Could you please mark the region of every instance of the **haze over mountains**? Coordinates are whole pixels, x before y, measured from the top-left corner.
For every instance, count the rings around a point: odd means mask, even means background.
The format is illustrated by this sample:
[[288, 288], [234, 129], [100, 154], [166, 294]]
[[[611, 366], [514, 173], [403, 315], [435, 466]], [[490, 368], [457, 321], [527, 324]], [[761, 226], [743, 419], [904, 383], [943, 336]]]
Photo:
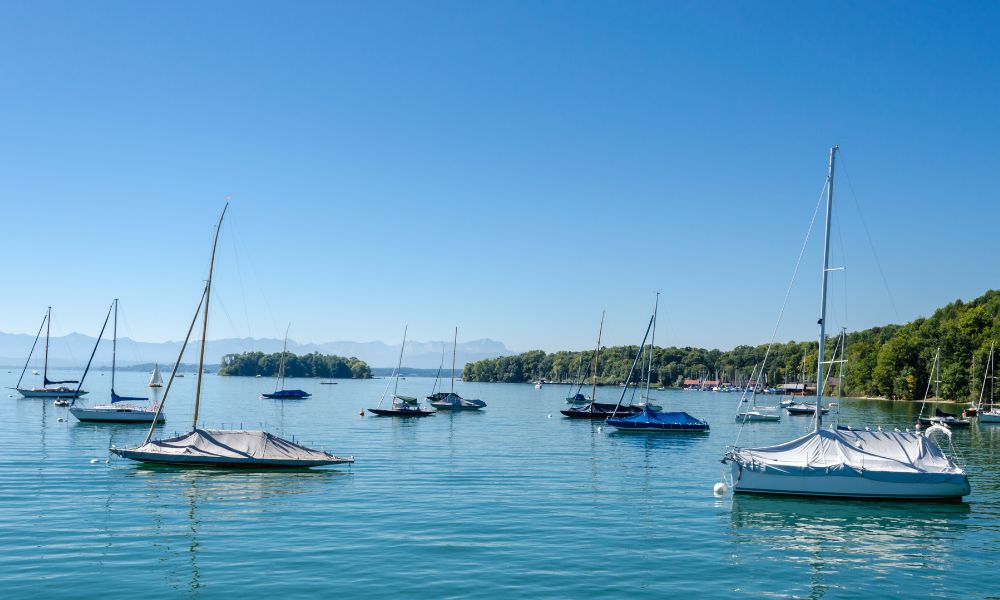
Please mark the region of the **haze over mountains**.
[[[317, 344], [301, 344], [289, 339], [288, 350], [299, 355], [314, 352], [359, 358], [374, 368], [396, 366], [400, 345], [389, 345], [379, 341], [367, 342], [340, 341]], [[134, 341], [128, 338], [118, 338], [118, 364], [123, 365], [156, 362], [162, 365], [172, 365], [180, 349], [181, 341], [155, 343]], [[83, 366], [92, 351], [95, 338], [77, 333], [50, 339], [50, 365], [57, 367]], [[280, 339], [228, 338], [217, 340], [209, 340], [206, 345], [206, 364], [218, 364], [225, 354], [253, 351], [268, 353], [280, 352], [284, 342]], [[431, 341], [427, 342], [407, 341], [403, 366], [426, 369], [437, 368], [441, 362], [442, 348], [446, 348], [445, 365], [451, 366], [451, 342]], [[515, 354], [502, 343], [489, 339], [458, 342], [456, 363], [460, 369], [464, 364], [482, 359]], [[8, 367], [22, 367], [31, 347], [34, 335], [0, 333], [0, 365]], [[111, 339], [104, 339], [93, 361], [96, 367], [111, 365]], [[197, 362], [198, 341], [192, 339], [186, 350], [183, 363]], [[41, 366], [44, 342], [43, 336], [39, 340], [31, 364]]]

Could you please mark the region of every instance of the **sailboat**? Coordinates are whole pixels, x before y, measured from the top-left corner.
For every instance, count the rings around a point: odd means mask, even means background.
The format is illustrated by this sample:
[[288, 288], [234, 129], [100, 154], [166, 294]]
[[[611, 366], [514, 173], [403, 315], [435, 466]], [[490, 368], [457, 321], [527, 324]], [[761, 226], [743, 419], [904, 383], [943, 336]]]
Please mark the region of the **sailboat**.
[[[136, 406], [135, 402], [147, 402], [149, 398], [119, 396], [115, 390], [118, 299], [115, 299], [109, 311], [113, 308], [114, 312], [110, 403], [97, 405], [92, 407], [76, 406], [76, 398], [69, 409], [72, 415], [82, 422], [146, 423], [153, 422], [161, 423], [165, 421], [165, 416], [155, 403], [150, 406]], [[101, 333], [96, 341], [91, 357], [91, 362], [103, 335], [104, 327], [102, 327]], [[83, 377], [85, 377], [90, 367], [89, 361]]]
[[[602, 316], [600, 321], [599, 330], [591, 367], [592, 383], [592, 392], [589, 400], [578, 391], [574, 396], [567, 398], [567, 402], [574, 404], [570, 408], [559, 411], [568, 418], [587, 419], [605, 419], [612, 414], [618, 408], [616, 404], [596, 402], [596, 393], [599, 368], [600, 345], [603, 331], [603, 322], [606, 314], [602, 310]], [[620, 408], [619, 414], [637, 414], [639, 409], [629, 406]]]
[[[992, 343], [983, 381], [980, 398], [976, 407], [977, 409], [978, 419], [980, 423], [1000, 423], [1000, 408], [994, 404], [994, 383], [995, 379], [994, 374], [994, 346]], [[985, 407], [983, 402], [987, 380], [989, 380], [990, 391], [989, 408]]]
[[223, 219], [228, 208], [227, 202], [215, 230], [208, 277], [197, 308], [164, 391], [163, 398], [158, 407], [158, 412], [163, 410], [185, 349], [203, 306], [201, 343], [195, 391], [192, 427], [189, 432], [174, 438], [152, 440], [154, 426], [150, 428], [143, 443], [133, 448], [110, 447], [110, 451], [118, 456], [140, 462], [200, 467], [283, 468], [308, 467], [355, 462], [353, 457], [341, 457], [300, 445], [265, 431], [202, 429], [197, 426], [200, 406], [210, 299], [215, 253]]
[[290, 327], [290, 323], [286, 330], [283, 348], [279, 363], [279, 367], [276, 380], [275, 391], [271, 393], [262, 393], [260, 397], [263, 399], [302, 399], [310, 397], [311, 394], [299, 389], [295, 389], [289, 390], [283, 389], [285, 378], [285, 368], [286, 360], [288, 332]]
[[448, 393], [440, 392], [436, 392], [427, 397], [433, 407], [439, 410], [466, 411], [479, 410], [487, 405], [484, 401], [477, 399], [465, 399], [454, 392], [455, 373], [457, 348], [457, 326], [455, 330], [453, 346], [453, 357], [451, 383], [451, 391]]
[[[73, 398], [89, 393], [81, 389], [79, 385], [74, 389], [61, 384], [69, 384], [80, 383], [75, 380], [52, 381], [48, 379], [48, 362], [51, 315], [51, 307], [48, 307], [47, 312], [41, 324], [20, 377], [14, 388], [25, 398], [55, 398], [60, 399]], [[20, 386], [41, 333], [43, 326], [46, 334], [44, 351], [43, 386], [27, 389]], [[37, 375], [37, 370], [32, 372]]]
[[[749, 422], [780, 422], [780, 413], [773, 407], [758, 407], [756, 404], [757, 389], [761, 389], [760, 382], [764, 366], [762, 365], [759, 373], [756, 364], [749, 380], [743, 391], [743, 396], [740, 404], [748, 402], [750, 406], [743, 410], [739, 410], [736, 415], [736, 422], [746, 423]], [[753, 379], [756, 374], [757, 380]]]
[[[404, 331], [403, 341], [397, 365], [382, 395], [376, 408], [368, 408], [369, 412], [378, 416], [421, 417], [433, 415], [436, 411], [421, 408], [417, 398], [398, 394], [398, 385], [403, 354], [408, 326]], [[381, 408], [390, 384], [394, 384], [391, 408]]]
[[162, 387], [162, 378], [161, 373], [159, 369], [158, 364], [154, 364], [154, 369], [152, 372], [149, 383], [148, 382], [148, 387], [153, 388], [158, 388]]
[[[921, 406], [921, 412], [918, 418], [918, 426], [928, 426], [936, 424], [945, 425], [950, 428], [965, 428], [971, 426], [971, 421], [956, 414], [942, 411], [936, 407], [934, 416], [924, 417], [923, 412], [927, 403], [931, 381], [928, 381], [924, 399]], [[931, 372], [935, 386], [935, 400], [939, 399], [940, 369], [940, 348], [938, 348], [932, 365]]]
[[[622, 432], [707, 432], [710, 428], [707, 422], [682, 411], [663, 412], [650, 406], [648, 402], [637, 406], [640, 410], [639, 414], [623, 415], [617, 412], [622, 406], [633, 372], [645, 346], [646, 338], [650, 339], [650, 363], [645, 384], [647, 399], [651, 382], [651, 361], [655, 338], [655, 327], [658, 310], [659, 293], [657, 293], [655, 307], [641, 345], [627, 377], [621, 396], [615, 410], [607, 420], [607, 424]], [[641, 382], [637, 382], [637, 386], [641, 386]], [[650, 337], [650, 330], [654, 333]]]
[[838, 149], [835, 145], [830, 152], [829, 172], [826, 187], [826, 210], [819, 341], [817, 365], [817, 392], [813, 431], [799, 438], [774, 446], [751, 448], [731, 446], [722, 460], [731, 467], [733, 493], [819, 496], [836, 498], [918, 500], [958, 500], [971, 492], [966, 472], [949, 458], [932, 438], [939, 432], [950, 439], [951, 432], [946, 427], [935, 425], [922, 432], [822, 429], [823, 381], [825, 359], [827, 291], [835, 158]]

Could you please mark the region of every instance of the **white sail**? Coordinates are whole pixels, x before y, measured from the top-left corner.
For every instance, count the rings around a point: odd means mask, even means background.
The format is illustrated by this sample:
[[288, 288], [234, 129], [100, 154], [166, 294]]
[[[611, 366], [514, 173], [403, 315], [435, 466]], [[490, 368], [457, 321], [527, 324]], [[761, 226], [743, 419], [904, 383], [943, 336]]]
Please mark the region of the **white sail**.
[[155, 364], [151, 376], [148, 387], [162, 387], [162, 378], [161, 373], [159, 369], [158, 364]]

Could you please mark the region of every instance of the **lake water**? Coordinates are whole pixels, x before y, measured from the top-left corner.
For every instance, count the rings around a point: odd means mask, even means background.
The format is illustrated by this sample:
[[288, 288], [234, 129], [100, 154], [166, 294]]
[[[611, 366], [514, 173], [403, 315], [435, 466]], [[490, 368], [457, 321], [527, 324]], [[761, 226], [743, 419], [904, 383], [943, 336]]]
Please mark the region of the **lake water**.
[[[707, 419], [713, 429], [706, 435], [621, 435], [598, 430], [600, 424], [561, 418], [568, 386], [457, 383], [458, 393], [489, 402], [481, 413], [440, 414], [416, 421], [357, 416], [361, 408], [375, 406], [386, 380], [319, 385], [318, 380], [288, 380], [287, 385], [313, 392], [312, 399], [283, 403], [258, 399], [259, 392], [273, 389], [273, 380], [211, 377], [206, 376], [201, 417], [208, 426], [258, 427], [340, 454], [356, 455], [353, 467], [296, 472], [238, 472], [152, 468], [108, 456], [107, 447], [140, 441], [144, 427], [83, 425], [49, 401], [9, 397], [0, 402], [0, 586], [2, 597], [202, 598], [244, 596], [304, 597], [523, 598], [673, 597], [693, 592], [702, 597], [987, 597], [1000, 595], [1000, 427], [977, 426], [955, 433], [955, 445], [970, 473], [973, 493], [961, 504], [879, 503], [712, 496], [712, 486], [723, 477], [720, 457], [736, 435], [734, 394], [669, 391], [654, 392], [664, 405]], [[912, 427], [918, 407], [871, 401], [844, 401], [844, 424]], [[810, 419], [784, 416], [779, 424], [748, 424], [740, 441], [745, 445], [784, 441], [807, 431]], [[189, 430], [195, 377], [178, 379], [166, 409], [165, 435]], [[145, 393], [148, 373], [119, 373], [119, 394]], [[109, 374], [90, 373], [86, 403], [108, 398]], [[424, 397], [434, 380], [411, 378], [400, 382], [400, 393]], [[600, 399], [615, 402], [621, 388], [600, 388]], [[19, 373], [3, 370], [0, 383], [12, 387]]]

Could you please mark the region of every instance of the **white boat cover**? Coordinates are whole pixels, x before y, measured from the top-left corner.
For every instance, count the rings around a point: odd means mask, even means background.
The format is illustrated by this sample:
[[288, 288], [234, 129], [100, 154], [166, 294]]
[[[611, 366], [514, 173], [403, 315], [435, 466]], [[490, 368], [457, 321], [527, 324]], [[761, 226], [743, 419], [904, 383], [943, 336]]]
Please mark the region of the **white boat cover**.
[[754, 471], [784, 475], [825, 475], [856, 476], [888, 482], [911, 482], [934, 483], [966, 478], [964, 470], [954, 464], [934, 441], [922, 433], [820, 429], [797, 439], [775, 446], [756, 448], [736, 448], [729, 453], [729, 458]]
[[214, 464], [248, 464], [252, 465], [309, 466], [347, 462], [353, 462], [353, 458], [341, 458], [325, 452], [304, 447], [264, 431], [196, 429], [179, 437], [152, 441], [136, 448], [111, 450], [122, 457], [155, 462]]

